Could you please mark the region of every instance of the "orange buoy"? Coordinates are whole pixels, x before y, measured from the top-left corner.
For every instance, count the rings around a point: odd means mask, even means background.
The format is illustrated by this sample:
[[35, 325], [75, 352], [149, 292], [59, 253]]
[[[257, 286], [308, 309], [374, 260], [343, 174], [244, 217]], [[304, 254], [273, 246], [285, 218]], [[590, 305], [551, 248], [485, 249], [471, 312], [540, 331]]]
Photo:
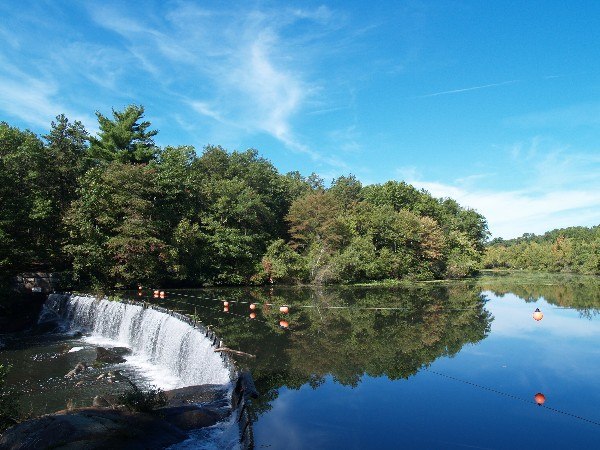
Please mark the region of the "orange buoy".
[[159, 294], [159, 290], [155, 290], [153, 291], [154, 295], [158, 295]]
[[545, 396], [541, 393], [537, 393], [534, 397], [534, 402], [535, 400], [536, 404], [540, 406], [544, 404], [546, 400]]
[[256, 314], [257, 313], [253, 312], [251, 313], [250, 313], [249, 317], [251, 318], [249, 319], [254, 319], [256, 318]]
[[536, 309], [533, 314], [533, 318], [537, 321], [538, 321], [542, 320], [543, 316], [543, 313], [538, 309], [540, 308], [536, 308]]
[[143, 293], [140, 291], [138, 291], [138, 296], [142, 296]]
[[138, 290], [142, 290], [142, 286], [140, 285], [138, 285]]
[[160, 291], [160, 296], [161, 298], [165, 298], [166, 295], [164, 291]]
[[256, 305], [255, 303], [251, 303], [249, 306], [249, 307], [251, 310], [255, 310], [256, 309]]
[[280, 327], [285, 328], [285, 329], [289, 328], [289, 323], [287, 321], [281, 320], [279, 323]]
[[229, 307], [229, 303], [228, 301], [224, 301], [223, 304], [224, 307]]
[[287, 314], [289, 311], [289, 307], [287, 306], [281, 306], [279, 309], [281, 313]]
[[229, 312], [229, 308], [228, 306], [224, 306], [223, 309], [224, 312]]

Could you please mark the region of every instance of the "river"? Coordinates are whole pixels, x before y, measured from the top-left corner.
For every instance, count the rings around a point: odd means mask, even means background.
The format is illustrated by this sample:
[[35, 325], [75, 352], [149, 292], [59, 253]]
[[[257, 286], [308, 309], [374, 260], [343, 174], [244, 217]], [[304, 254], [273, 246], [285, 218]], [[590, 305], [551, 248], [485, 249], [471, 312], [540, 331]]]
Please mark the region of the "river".
[[[398, 287], [285, 287], [230, 289], [166, 290], [164, 299], [154, 297], [151, 290], [118, 293], [122, 296], [159, 304], [196, 317], [216, 331], [226, 347], [253, 355], [236, 357], [240, 365], [251, 370], [260, 396], [251, 407], [256, 448], [595, 448], [600, 430], [600, 279], [560, 275], [494, 274], [466, 281], [415, 284]], [[9, 378], [13, 390], [21, 392], [23, 405], [37, 412], [48, 412], [69, 397], [80, 403], [89, 402], [94, 389], [78, 390], [62, 377], [64, 371], [78, 360], [77, 353], [91, 351], [86, 337], [41, 337], [37, 334], [4, 349], [1, 360], [19, 367]], [[131, 364], [123, 368], [148, 383], [156, 381], [156, 373], [148, 375]], [[538, 307], [544, 316], [537, 322], [532, 315]], [[289, 312], [279, 311], [285, 304]]]

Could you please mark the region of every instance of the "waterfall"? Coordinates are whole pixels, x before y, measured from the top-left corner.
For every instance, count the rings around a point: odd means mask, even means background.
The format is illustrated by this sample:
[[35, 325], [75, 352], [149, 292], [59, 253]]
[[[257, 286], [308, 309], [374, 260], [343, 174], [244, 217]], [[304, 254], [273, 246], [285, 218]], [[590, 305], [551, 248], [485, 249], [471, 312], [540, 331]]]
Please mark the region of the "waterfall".
[[69, 324], [70, 328], [78, 327], [87, 331], [94, 337], [109, 339], [115, 345], [123, 345], [131, 349], [135, 359], [144, 361], [165, 371], [176, 380], [174, 387], [180, 387], [204, 384], [226, 384], [230, 382], [230, 370], [221, 356], [213, 351], [212, 340], [201, 330], [187, 323], [180, 317], [150, 308], [145, 308], [138, 304], [134, 304], [78, 295], [70, 296], [51, 294], [45, 306], [56, 313]]

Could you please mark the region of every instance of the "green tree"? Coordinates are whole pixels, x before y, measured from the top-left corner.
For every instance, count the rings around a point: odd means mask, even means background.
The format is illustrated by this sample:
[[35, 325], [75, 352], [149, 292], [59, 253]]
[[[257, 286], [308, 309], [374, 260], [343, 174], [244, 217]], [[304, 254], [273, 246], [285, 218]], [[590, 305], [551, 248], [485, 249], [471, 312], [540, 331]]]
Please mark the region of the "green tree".
[[137, 283], [158, 283], [166, 277], [166, 261], [168, 261], [169, 249], [159, 233], [162, 225], [155, 220], [155, 200], [159, 193], [156, 181], [156, 169], [149, 166], [125, 164], [114, 162], [104, 166], [95, 168], [87, 172], [82, 180], [78, 198], [73, 204], [65, 219], [70, 235], [69, 244], [65, 245], [65, 250], [73, 259], [73, 267], [77, 279], [102, 285], [131, 286]]
[[96, 111], [100, 130], [97, 137], [91, 137], [90, 156], [100, 161], [115, 161], [123, 163], [147, 163], [156, 158], [158, 150], [153, 139], [158, 132], [157, 130], [149, 130], [151, 124], [147, 121], [142, 121], [144, 114], [144, 107], [135, 105], [129, 105], [121, 112], [113, 110], [113, 120]]

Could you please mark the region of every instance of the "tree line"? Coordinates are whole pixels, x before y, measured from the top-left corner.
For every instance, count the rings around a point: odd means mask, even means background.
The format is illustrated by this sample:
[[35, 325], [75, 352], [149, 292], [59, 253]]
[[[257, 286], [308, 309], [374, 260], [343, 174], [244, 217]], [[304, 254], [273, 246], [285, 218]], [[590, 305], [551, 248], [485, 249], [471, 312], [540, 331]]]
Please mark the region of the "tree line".
[[484, 268], [499, 268], [518, 269], [551, 272], [568, 272], [586, 274], [600, 274], [600, 225], [591, 227], [573, 227], [552, 230], [542, 235], [527, 234], [511, 240], [495, 239], [490, 242], [487, 248], [483, 262]]
[[82, 124], [59, 114], [43, 137], [0, 122], [0, 272], [5, 276], [33, 269], [58, 271], [70, 285], [101, 287], [168, 284], [175, 285], [241, 284], [273, 282], [339, 283], [392, 279], [428, 279], [469, 276], [479, 268], [488, 232], [485, 217], [451, 199], [435, 199], [425, 191], [396, 180], [364, 187], [353, 175], [338, 177], [327, 187], [318, 175], [303, 176], [298, 172], [282, 174], [255, 150], [229, 152], [218, 146], [207, 146], [199, 155], [192, 146], [157, 146], [154, 140], [157, 132], [144, 117], [144, 107], [131, 105], [109, 117], [97, 112], [99, 132], [93, 137]]

